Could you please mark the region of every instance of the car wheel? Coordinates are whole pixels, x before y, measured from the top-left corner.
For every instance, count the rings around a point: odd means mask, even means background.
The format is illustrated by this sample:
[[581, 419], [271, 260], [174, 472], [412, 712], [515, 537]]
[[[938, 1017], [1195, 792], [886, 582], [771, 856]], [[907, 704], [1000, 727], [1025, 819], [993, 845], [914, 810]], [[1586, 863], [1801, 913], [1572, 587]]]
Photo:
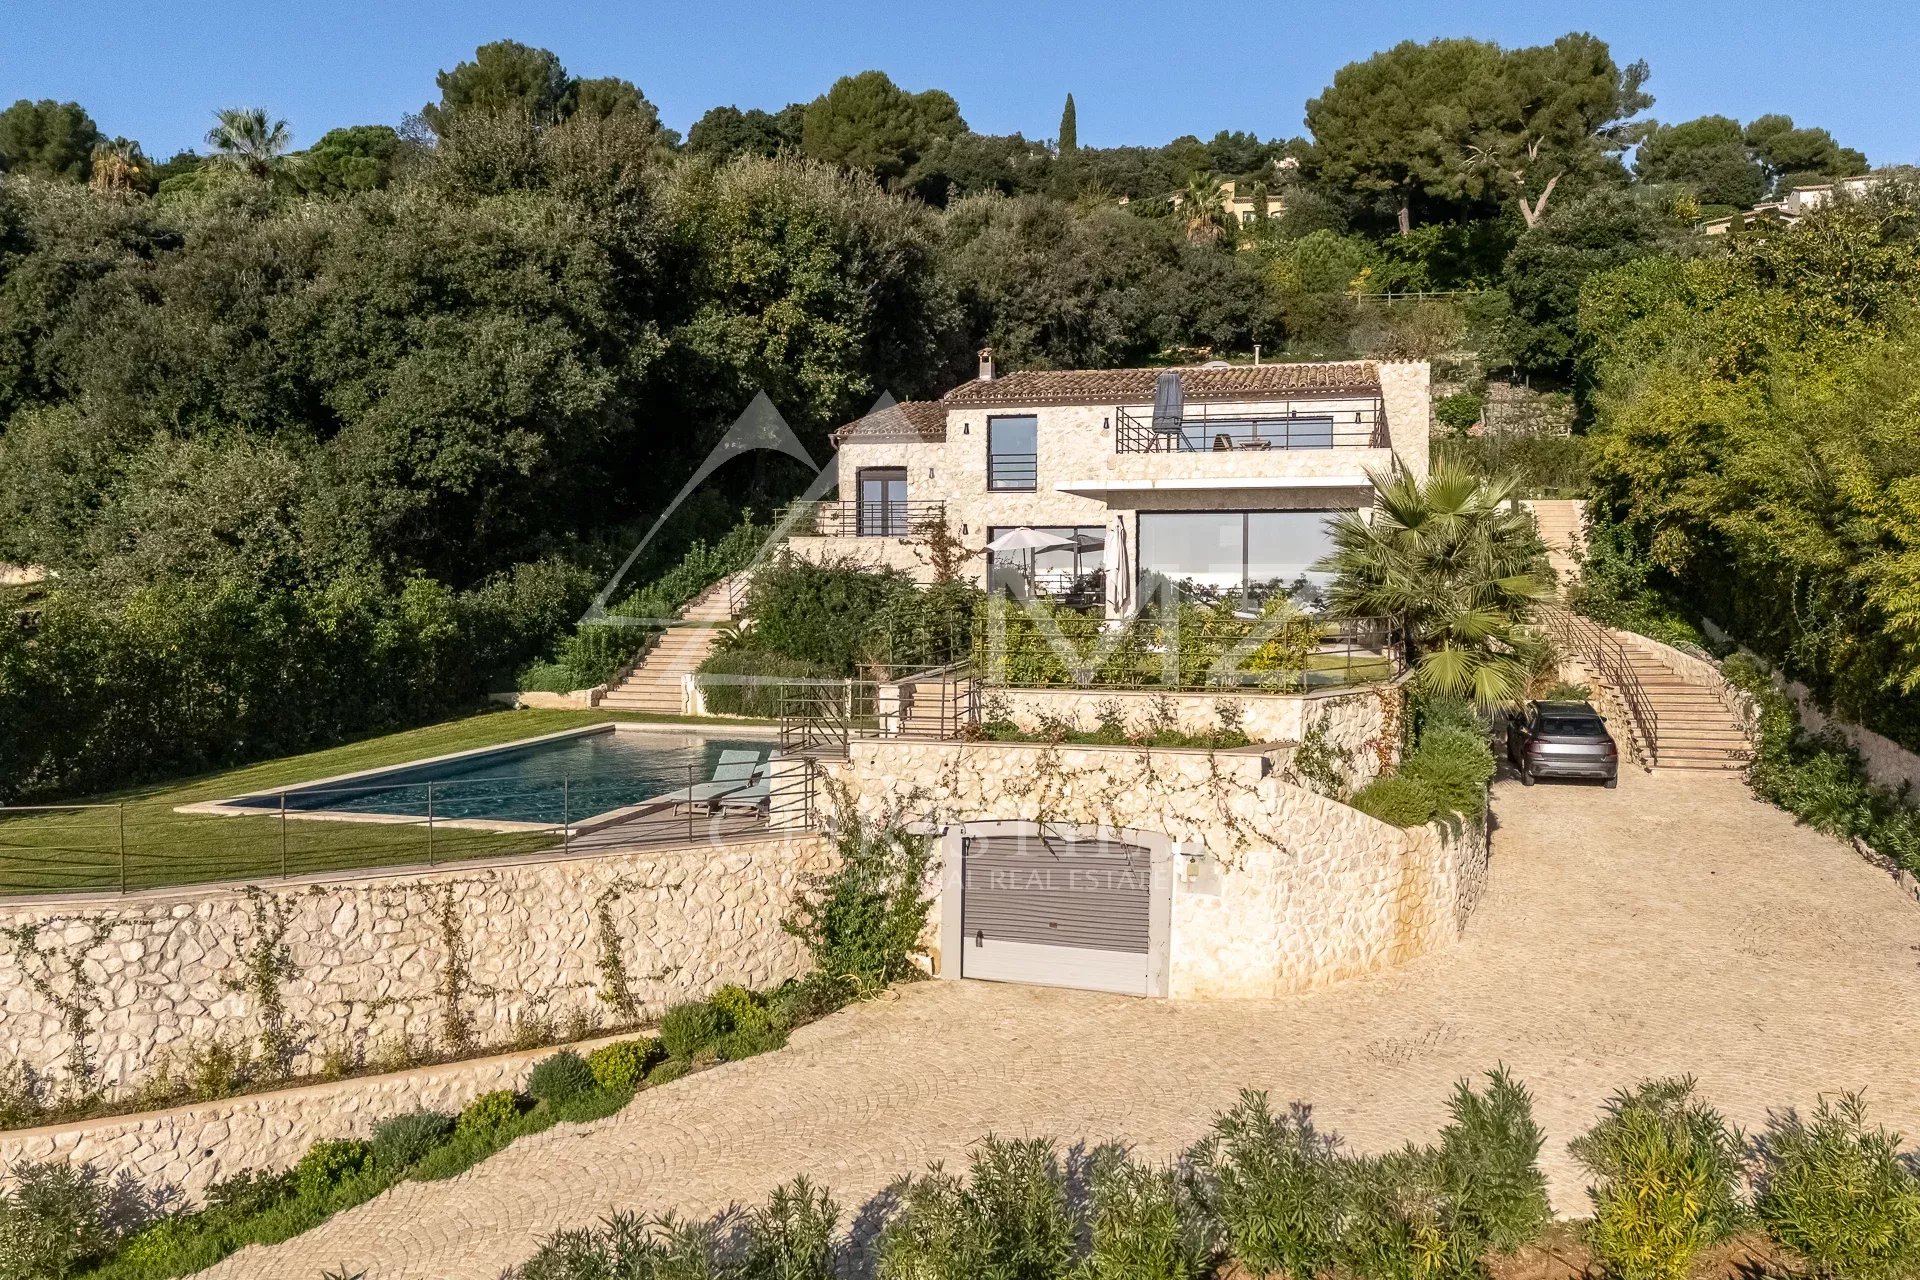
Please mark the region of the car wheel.
[[1616, 789], [1618, 780], [1617, 775], [1606, 778], [1603, 786], [1607, 789]]
[[1520, 769], [1520, 778], [1523, 785], [1529, 787], [1535, 785], [1536, 779], [1530, 766], [1523, 764]]

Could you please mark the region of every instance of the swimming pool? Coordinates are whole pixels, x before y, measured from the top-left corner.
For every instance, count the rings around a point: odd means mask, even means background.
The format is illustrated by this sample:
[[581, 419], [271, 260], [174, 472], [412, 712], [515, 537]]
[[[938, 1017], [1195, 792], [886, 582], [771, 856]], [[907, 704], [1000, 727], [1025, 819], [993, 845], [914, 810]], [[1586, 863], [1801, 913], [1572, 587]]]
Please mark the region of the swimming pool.
[[316, 817], [323, 814], [458, 821], [547, 824], [573, 823], [655, 798], [695, 781], [709, 780], [723, 750], [751, 750], [764, 760], [775, 743], [766, 737], [720, 736], [674, 730], [603, 726], [573, 732], [235, 798], [216, 807], [226, 812], [278, 810], [283, 800], [288, 811]]

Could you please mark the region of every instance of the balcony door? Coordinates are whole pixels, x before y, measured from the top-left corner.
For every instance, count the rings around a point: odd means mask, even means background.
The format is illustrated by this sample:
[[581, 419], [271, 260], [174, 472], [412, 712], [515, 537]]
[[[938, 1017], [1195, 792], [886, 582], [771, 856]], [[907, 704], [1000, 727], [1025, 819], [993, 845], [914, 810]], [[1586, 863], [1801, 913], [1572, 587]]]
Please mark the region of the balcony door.
[[907, 472], [905, 468], [864, 468], [857, 473], [857, 529], [860, 536], [906, 536], [909, 532], [907, 500]]

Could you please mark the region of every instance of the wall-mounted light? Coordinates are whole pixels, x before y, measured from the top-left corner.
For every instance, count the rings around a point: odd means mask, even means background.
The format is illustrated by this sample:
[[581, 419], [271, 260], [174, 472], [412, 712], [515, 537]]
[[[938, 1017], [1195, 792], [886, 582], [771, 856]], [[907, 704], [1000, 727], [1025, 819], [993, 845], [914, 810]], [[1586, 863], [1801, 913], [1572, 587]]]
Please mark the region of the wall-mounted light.
[[963, 435], [970, 434], [970, 424], [963, 422]]
[[968, 525], [963, 522], [960, 531], [961, 535], [964, 536], [968, 534]]
[[1110, 430], [1110, 420], [1103, 416], [1102, 425], [1102, 430], [1104, 434]]
[[935, 470], [932, 466], [928, 466], [928, 477], [930, 480], [934, 478]]

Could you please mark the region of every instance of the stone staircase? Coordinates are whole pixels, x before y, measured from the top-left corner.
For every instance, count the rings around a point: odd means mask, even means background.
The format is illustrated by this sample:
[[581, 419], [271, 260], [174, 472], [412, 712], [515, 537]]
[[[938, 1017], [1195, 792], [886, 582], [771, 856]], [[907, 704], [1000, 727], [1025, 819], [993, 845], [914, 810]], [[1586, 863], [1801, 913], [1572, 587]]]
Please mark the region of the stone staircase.
[[1626, 661], [1655, 719], [1655, 758], [1658, 768], [1730, 771], [1744, 769], [1752, 754], [1752, 743], [1717, 691], [1688, 680], [1653, 653], [1628, 645], [1624, 647]]
[[1577, 553], [1584, 534], [1584, 502], [1576, 500], [1532, 500], [1523, 504], [1533, 513], [1540, 535], [1548, 550], [1549, 563], [1557, 573], [1561, 594], [1578, 574]]
[[678, 715], [686, 713], [683, 677], [695, 671], [710, 653], [718, 637], [720, 627], [732, 619], [732, 578], [715, 584], [683, 610], [679, 624], [667, 628], [637, 664], [608, 688], [598, 705], [608, 709]]

